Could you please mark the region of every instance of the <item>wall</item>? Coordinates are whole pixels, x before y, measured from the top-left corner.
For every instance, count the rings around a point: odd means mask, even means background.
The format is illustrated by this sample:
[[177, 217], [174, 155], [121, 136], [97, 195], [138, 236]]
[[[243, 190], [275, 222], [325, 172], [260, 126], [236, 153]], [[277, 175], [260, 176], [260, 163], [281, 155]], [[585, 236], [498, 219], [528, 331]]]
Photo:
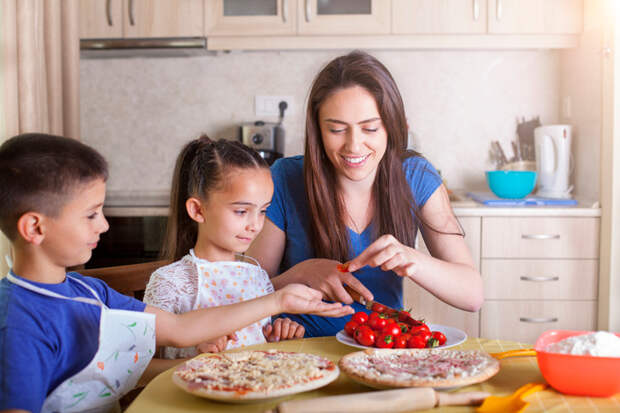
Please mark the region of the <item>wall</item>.
[[[183, 144], [203, 131], [216, 138], [236, 136], [236, 124], [254, 120], [254, 95], [293, 95], [297, 113], [285, 117], [287, 156], [303, 152], [303, 123], [304, 103], [313, 77], [325, 63], [344, 51], [265, 51], [182, 57], [87, 59], [81, 60], [81, 128], [83, 140], [103, 152], [111, 164], [110, 190], [166, 191], [169, 185], [174, 159]], [[494, 167], [489, 158], [489, 142], [500, 139], [507, 154], [511, 155], [510, 142], [515, 136], [517, 117], [540, 116], [543, 123], [559, 122], [560, 94], [560, 52], [547, 50], [501, 51], [450, 51], [378, 51], [372, 52], [390, 69], [402, 92], [410, 125], [422, 151], [442, 173], [451, 188], [486, 188], [483, 171]]]

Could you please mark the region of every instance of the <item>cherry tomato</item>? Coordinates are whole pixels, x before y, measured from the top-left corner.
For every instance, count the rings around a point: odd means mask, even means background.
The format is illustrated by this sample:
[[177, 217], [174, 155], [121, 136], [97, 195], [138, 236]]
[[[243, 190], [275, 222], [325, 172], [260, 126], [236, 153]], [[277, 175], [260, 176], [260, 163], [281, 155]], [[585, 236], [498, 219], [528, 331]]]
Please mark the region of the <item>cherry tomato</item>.
[[346, 323], [345, 322], [344, 329], [345, 331], [349, 336], [354, 337], [354, 333], [360, 324], [353, 320], [351, 320]]
[[394, 338], [389, 334], [381, 333], [377, 338], [375, 343], [376, 347], [381, 348], [392, 348], [394, 345]]
[[374, 311], [372, 311], [369, 316], [369, 319], [376, 318], [376, 317], [380, 317], [380, 314]]
[[388, 334], [395, 338], [401, 335], [401, 331], [398, 325], [394, 323], [391, 323], [384, 327], [381, 332], [384, 334]]
[[356, 322], [361, 325], [367, 322], [369, 318], [367, 313], [363, 312], [364, 311], [359, 311], [352, 315], [351, 320]]
[[427, 343], [427, 338], [424, 336], [420, 334], [414, 334], [416, 335], [412, 335], [407, 344], [408, 348], [425, 348]]
[[428, 326], [425, 324], [418, 324], [420, 325], [411, 326], [409, 332], [410, 330], [411, 334], [415, 334], [419, 332], [424, 331], [428, 332], [430, 335], [430, 330]]
[[376, 333], [372, 329], [367, 326], [361, 326], [356, 329], [354, 334], [357, 342], [362, 345], [367, 346], [371, 346], [375, 343], [376, 337]]
[[399, 321], [405, 321], [411, 318], [411, 314], [408, 312], [410, 311], [402, 310], [398, 312], [398, 317]]
[[407, 324], [402, 322], [398, 322], [398, 325], [401, 331], [401, 333], [408, 333], [410, 329], [410, 326]]
[[397, 325], [397, 321], [395, 319], [388, 317], [390, 316], [385, 315], [384, 317], [386, 318], [386, 326], [393, 325]]
[[444, 345], [446, 341], [446, 337], [442, 332], [438, 331], [433, 331], [432, 334], [432, 338], [434, 338], [437, 340], [438, 340], [439, 345]]
[[368, 322], [368, 326], [374, 330], [380, 331], [381, 330], [387, 325], [387, 320], [381, 316], [377, 316], [379, 317], [374, 317], [369, 319]]
[[406, 333], [395, 338], [394, 343], [394, 347], [397, 348], [407, 348], [409, 339], [411, 338], [411, 335], [410, 335]]
[[374, 302], [371, 307], [371, 310], [378, 313], [384, 313], [386, 309], [386, 307], [380, 303]]

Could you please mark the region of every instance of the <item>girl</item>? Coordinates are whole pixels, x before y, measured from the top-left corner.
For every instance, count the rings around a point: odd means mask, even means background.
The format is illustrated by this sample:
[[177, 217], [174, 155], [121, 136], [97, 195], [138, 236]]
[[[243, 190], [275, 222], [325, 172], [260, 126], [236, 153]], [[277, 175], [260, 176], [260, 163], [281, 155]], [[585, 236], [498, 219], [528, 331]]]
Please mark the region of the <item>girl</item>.
[[[277, 160], [272, 167], [275, 190], [273, 201], [267, 212], [268, 222], [248, 253], [260, 258], [276, 289], [293, 282], [300, 282], [322, 291], [325, 297], [349, 304], [353, 301], [343, 288], [343, 283], [355, 289], [367, 299], [373, 298], [394, 308], [402, 308], [402, 279], [417, 283], [443, 301], [466, 311], [478, 311], [483, 301], [481, 277], [475, 267], [459, 224], [452, 211], [446, 189], [433, 166], [419, 154], [407, 150], [407, 125], [403, 102], [394, 79], [383, 64], [367, 53], [356, 51], [333, 60], [316, 76], [309, 95], [306, 119], [305, 155]], [[347, 320], [309, 316], [294, 318], [302, 322], [310, 336], [335, 335]], [[416, 251], [414, 244], [418, 227], [432, 256]], [[337, 264], [348, 261], [348, 273], [337, 271]]]
[[[177, 314], [185, 313], [194, 309], [226, 305], [262, 296], [275, 291], [267, 274], [253, 258], [242, 255], [262, 228], [266, 209], [273, 194], [273, 185], [268, 165], [255, 151], [237, 142], [225, 140], [212, 141], [204, 135], [184, 147], [177, 159], [171, 194], [171, 207], [164, 250], [165, 258], [176, 262], [154, 271], [146, 288], [144, 302]], [[190, 348], [179, 349], [168, 347], [164, 349], [164, 358], [192, 357], [201, 352], [215, 352], [225, 349], [283, 339], [302, 338], [305, 331], [303, 327], [287, 318], [276, 320], [272, 325], [268, 316], [234, 334]]]

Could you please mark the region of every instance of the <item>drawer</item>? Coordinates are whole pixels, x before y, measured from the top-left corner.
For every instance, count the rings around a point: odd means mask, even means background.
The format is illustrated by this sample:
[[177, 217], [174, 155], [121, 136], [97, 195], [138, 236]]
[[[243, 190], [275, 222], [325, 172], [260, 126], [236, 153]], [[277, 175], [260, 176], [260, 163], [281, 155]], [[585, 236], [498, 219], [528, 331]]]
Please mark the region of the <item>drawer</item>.
[[482, 258], [567, 258], [598, 259], [599, 251], [599, 218], [523, 217], [506, 218], [502, 217], [482, 217]]
[[543, 331], [555, 329], [584, 330], [593, 331], [596, 327], [597, 301], [498, 301], [490, 300], [485, 302], [481, 311], [481, 336], [485, 338], [509, 340], [533, 344]]
[[598, 292], [598, 260], [518, 260], [496, 259], [483, 259], [481, 269], [484, 285], [484, 293], [485, 299], [510, 299], [591, 300], [596, 300]]

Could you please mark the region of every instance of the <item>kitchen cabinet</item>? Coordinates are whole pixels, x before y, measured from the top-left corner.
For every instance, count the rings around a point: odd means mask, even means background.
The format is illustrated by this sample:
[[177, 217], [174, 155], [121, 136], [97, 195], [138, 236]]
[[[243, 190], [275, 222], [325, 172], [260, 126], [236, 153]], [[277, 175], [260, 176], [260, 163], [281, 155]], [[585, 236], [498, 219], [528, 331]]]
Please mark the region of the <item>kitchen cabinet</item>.
[[553, 329], [596, 330], [598, 282], [599, 217], [482, 217], [481, 244], [481, 271], [485, 288], [485, 300], [480, 317], [480, 334], [484, 337], [512, 340], [533, 344], [542, 331]]
[[331, 35], [352, 34], [356, 35], [387, 34], [391, 31], [391, 0], [297, 0], [299, 21], [298, 33], [304, 35], [327, 34]]
[[[469, 337], [479, 337], [479, 313], [474, 313], [461, 310], [451, 306], [443, 302], [418, 285], [408, 280], [403, 280], [403, 304], [405, 309], [412, 308], [412, 315], [417, 318], [423, 318], [430, 323], [456, 327], [466, 332]], [[479, 270], [480, 256], [480, 237], [481, 235], [480, 224], [481, 217], [473, 216], [475, 217], [458, 217], [460, 223], [465, 233], [465, 240], [472, 255], [475, 265]], [[418, 250], [429, 253], [421, 238], [418, 233]]]
[[204, 26], [203, 22], [204, 10], [204, 0], [181, 0], [173, 2], [151, 0], [80, 0], [80, 38], [138, 38], [161, 37], [191, 37], [204, 36]]
[[392, 0], [393, 4], [392, 13], [392, 33], [399, 34], [452, 34], [467, 33], [484, 34], [487, 30], [487, 0]]
[[235, 35], [295, 35], [297, 30], [297, 6], [295, 0], [207, 0], [205, 4], [205, 11], [204, 18], [206, 36]]
[[503, 34], [572, 34], [581, 33], [583, 26], [583, 0], [488, 0], [488, 33]]

